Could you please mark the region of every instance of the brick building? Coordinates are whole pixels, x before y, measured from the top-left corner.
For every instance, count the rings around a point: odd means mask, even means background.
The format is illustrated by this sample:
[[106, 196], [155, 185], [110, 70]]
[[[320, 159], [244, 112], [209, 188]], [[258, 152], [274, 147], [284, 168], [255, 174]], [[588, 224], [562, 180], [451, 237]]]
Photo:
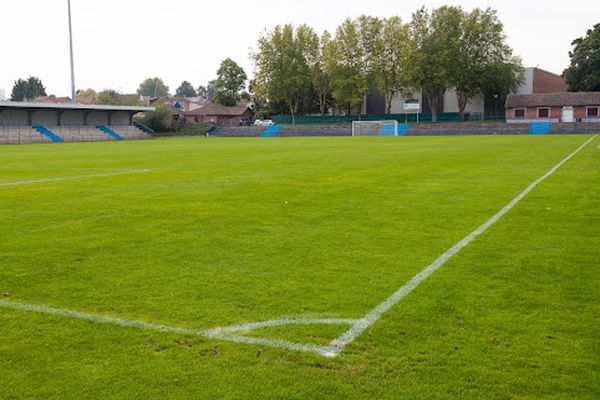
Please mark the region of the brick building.
[[525, 77], [525, 81], [516, 93], [516, 94], [521, 95], [540, 94], [547, 93], [560, 93], [567, 92], [567, 85], [563, 77], [548, 71], [536, 67], [534, 68], [526, 68], [524, 73]]
[[523, 95], [509, 95], [506, 102], [506, 118], [508, 123], [526, 123], [538, 121], [555, 122], [596, 122], [600, 123], [600, 92], [563, 92], [559, 93], [546, 93]]

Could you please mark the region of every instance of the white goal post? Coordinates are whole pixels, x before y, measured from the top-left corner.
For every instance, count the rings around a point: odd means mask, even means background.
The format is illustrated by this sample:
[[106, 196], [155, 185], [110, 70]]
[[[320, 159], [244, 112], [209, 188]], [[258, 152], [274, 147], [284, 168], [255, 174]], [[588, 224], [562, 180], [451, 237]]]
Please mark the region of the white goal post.
[[399, 132], [398, 128], [399, 124], [397, 120], [387, 120], [383, 121], [352, 121], [352, 136], [399, 136]]

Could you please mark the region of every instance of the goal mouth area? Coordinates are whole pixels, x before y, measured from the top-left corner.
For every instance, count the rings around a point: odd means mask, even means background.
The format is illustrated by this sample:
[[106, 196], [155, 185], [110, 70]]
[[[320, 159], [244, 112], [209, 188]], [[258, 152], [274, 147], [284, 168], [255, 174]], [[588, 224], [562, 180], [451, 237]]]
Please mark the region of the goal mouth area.
[[352, 136], [400, 136], [400, 132], [399, 125], [398, 121], [394, 120], [384, 120], [380, 121], [352, 121]]

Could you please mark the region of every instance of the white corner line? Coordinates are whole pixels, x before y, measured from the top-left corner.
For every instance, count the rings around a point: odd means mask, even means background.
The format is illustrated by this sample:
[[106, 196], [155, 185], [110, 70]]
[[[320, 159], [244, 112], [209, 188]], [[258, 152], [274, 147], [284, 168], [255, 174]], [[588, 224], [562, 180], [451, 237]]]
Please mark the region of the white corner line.
[[330, 353], [336, 355], [345, 349], [347, 345], [351, 343], [373, 324], [378, 321], [383, 314], [389, 310], [420, 285], [426, 279], [436, 271], [452, 257], [486, 231], [502, 217], [506, 214], [526, 196], [542, 182], [552, 175], [561, 167], [593, 141], [599, 135], [595, 135], [552, 168], [545, 174], [531, 184], [511, 201], [495, 215], [444, 253], [432, 263], [416, 275], [384, 301], [373, 309], [363, 318], [359, 320], [345, 333], [333, 341], [329, 346]]
[[107, 316], [105, 315], [88, 313], [40, 305], [27, 304], [11, 301], [0, 300], [0, 308], [11, 309], [21, 311], [32, 312], [98, 323], [158, 332], [174, 333], [189, 336], [198, 336], [213, 340], [219, 340], [237, 343], [262, 345], [296, 351], [315, 353], [327, 357], [335, 356], [330, 351], [329, 346], [298, 343], [282, 340], [236, 335], [236, 333], [242, 333], [251, 331], [255, 329], [291, 325], [332, 324], [353, 325], [357, 320], [347, 319], [297, 319], [293, 318], [268, 321], [207, 330], [194, 329], [150, 323], [142, 320], [133, 320]]
[[100, 174], [94, 174], [74, 176], [40, 179], [21, 181], [0, 183], [0, 187], [15, 186], [27, 185], [31, 184], [51, 182], [58, 182], [62, 181], [82, 179], [102, 177], [107, 177], [123, 175], [132, 174], [137, 174], [150, 172], [150, 169], [140, 169], [136, 170], [129, 170], [117, 172]]

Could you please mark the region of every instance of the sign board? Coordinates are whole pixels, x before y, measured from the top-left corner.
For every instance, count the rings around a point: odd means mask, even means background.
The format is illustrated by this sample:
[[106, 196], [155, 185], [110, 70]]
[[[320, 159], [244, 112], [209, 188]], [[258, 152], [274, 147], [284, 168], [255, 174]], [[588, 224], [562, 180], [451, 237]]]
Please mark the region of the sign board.
[[420, 104], [419, 100], [415, 99], [409, 99], [411, 100], [407, 100], [404, 102], [403, 109], [406, 111], [419, 111], [420, 109]]

